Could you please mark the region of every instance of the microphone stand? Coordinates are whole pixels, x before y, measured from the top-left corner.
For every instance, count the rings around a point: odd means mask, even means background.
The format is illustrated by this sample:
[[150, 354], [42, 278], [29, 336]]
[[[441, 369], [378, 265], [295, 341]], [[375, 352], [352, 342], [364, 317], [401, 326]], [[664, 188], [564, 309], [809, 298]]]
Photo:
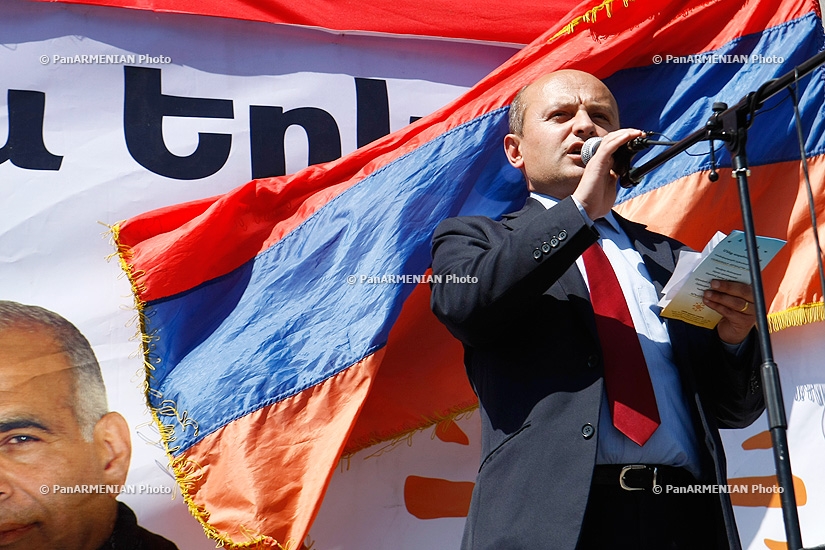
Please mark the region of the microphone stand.
[[627, 176], [631, 182], [638, 183], [639, 178], [700, 141], [715, 140], [724, 141], [731, 155], [732, 163], [732, 175], [737, 181], [748, 253], [749, 268], [755, 299], [756, 319], [762, 356], [761, 377], [771, 437], [787, 542], [789, 550], [802, 550], [802, 543], [787, 438], [787, 424], [777, 365], [773, 359], [755, 230], [748, 185], [749, 172], [746, 154], [747, 129], [751, 125], [753, 116], [767, 99], [787, 88], [796, 80], [806, 75], [825, 62], [825, 50], [779, 78], [768, 81], [730, 108], [725, 103], [715, 103], [712, 109], [714, 113], [708, 120], [704, 128], [696, 131], [641, 166], [630, 169]]

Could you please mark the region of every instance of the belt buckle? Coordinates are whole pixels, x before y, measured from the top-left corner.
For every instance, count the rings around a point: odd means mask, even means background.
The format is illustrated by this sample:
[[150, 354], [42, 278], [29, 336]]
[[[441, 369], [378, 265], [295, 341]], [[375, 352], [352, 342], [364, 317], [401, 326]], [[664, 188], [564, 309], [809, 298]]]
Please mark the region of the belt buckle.
[[[619, 479], [620, 486], [623, 490], [630, 491], [635, 491], [644, 490], [644, 487], [634, 487], [628, 486], [625, 482], [625, 476], [628, 471], [635, 470], [646, 469], [647, 466], [640, 464], [631, 464], [623, 467], [620, 472]], [[652, 489], [658, 485], [657, 479], [658, 475], [658, 468], [654, 466], [653, 471]]]

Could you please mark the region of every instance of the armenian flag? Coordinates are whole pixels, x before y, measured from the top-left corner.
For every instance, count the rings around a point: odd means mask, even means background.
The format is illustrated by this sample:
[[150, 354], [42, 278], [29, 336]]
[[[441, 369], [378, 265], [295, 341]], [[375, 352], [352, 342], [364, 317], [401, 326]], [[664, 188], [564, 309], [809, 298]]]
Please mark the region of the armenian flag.
[[[625, 126], [657, 131], [676, 141], [703, 126], [715, 101], [733, 104], [767, 80], [784, 74], [823, 49], [822, 23], [816, 2], [795, 0], [772, 3], [732, 0], [664, 2], [643, 0], [587, 1], [452, 104], [339, 160], [309, 167], [295, 175], [251, 181], [227, 194], [143, 214], [114, 227], [121, 262], [131, 279], [141, 319], [148, 382], [147, 395], [186, 501], [209, 535], [232, 547], [293, 547], [303, 540], [317, 512], [331, 476], [340, 458], [381, 441], [391, 441], [477, 406], [464, 374], [460, 347], [429, 312], [429, 241], [436, 225], [448, 216], [475, 214], [497, 217], [520, 206], [526, 196], [520, 174], [507, 164], [501, 142], [507, 131], [508, 104], [521, 87], [553, 69], [576, 68], [603, 78], [617, 97]], [[758, 233], [789, 241], [764, 274], [774, 328], [825, 319], [804, 192], [790, 99], [777, 97], [755, 118], [747, 144]], [[700, 148], [677, 157], [619, 195], [619, 211], [700, 249], [713, 233], [741, 227], [736, 189], [725, 150], [716, 152], [719, 181], [709, 182], [709, 149]], [[796, 86], [814, 195], [823, 197], [823, 71], [818, 70]], [[825, 206], [815, 205], [821, 221]]]

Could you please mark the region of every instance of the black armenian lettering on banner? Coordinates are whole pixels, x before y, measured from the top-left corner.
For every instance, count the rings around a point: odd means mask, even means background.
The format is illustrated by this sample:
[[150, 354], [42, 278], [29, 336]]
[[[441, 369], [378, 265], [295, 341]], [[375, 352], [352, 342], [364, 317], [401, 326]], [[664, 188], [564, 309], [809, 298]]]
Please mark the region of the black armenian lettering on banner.
[[8, 90], [7, 96], [8, 112], [8, 137], [6, 143], [0, 150], [0, 165], [9, 159], [13, 165], [20, 168], [32, 170], [59, 170], [63, 157], [52, 154], [46, 148], [43, 137], [43, 130], [45, 106], [45, 93], [37, 91], [21, 90]]
[[127, 147], [133, 159], [152, 172], [171, 178], [183, 180], [201, 179], [214, 174], [223, 167], [230, 154], [232, 138], [231, 134], [199, 133], [199, 140], [196, 150], [190, 155], [183, 157], [175, 155], [167, 149], [163, 139], [162, 123], [164, 116], [232, 119], [234, 115], [232, 100], [181, 97], [161, 94], [161, 69], [126, 66], [124, 70], [125, 89], [124, 110], [124, 131]]
[[[252, 105], [250, 109], [250, 142], [253, 179], [286, 175], [285, 133], [289, 127], [295, 125], [300, 126], [306, 132], [308, 143], [308, 165], [318, 164], [340, 158], [342, 153], [340, 131], [333, 115], [321, 109], [310, 107], [299, 108], [284, 112], [282, 107]], [[386, 81], [373, 79], [355, 78], [356, 90], [356, 130], [357, 146], [361, 147], [390, 133], [389, 103]]]
[[386, 81], [373, 79], [355, 78], [357, 107], [357, 147], [362, 147], [390, 133], [389, 100]]
[[[162, 93], [160, 69], [130, 66], [124, 66], [124, 105], [123, 112], [124, 134], [128, 151], [134, 160], [149, 171], [172, 179], [187, 180], [201, 179], [217, 173], [227, 162], [232, 146], [232, 134], [199, 132], [196, 150], [188, 156], [177, 156], [169, 150], [163, 140], [163, 117], [208, 118], [234, 119], [234, 100], [175, 96]], [[281, 106], [250, 105], [250, 147], [252, 178], [286, 175], [285, 133], [290, 126], [300, 126], [307, 135], [309, 165], [335, 160], [342, 155], [341, 135], [337, 122], [329, 112], [316, 107], [301, 107], [285, 111]], [[31, 170], [60, 170], [63, 157], [47, 151], [43, 135], [46, 96], [44, 92], [25, 90], [8, 90], [8, 139], [0, 151], [0, 165], [9, 159], [15, 167]], [[389, 99], [386, 80], [354, 77], [356, 96], [356, 145], [361, 147], [390, 133]], [[411, 122], [420, 117], [409, 117]]]
[[251, 105], [250, 110], [250, 141], [252, 172], [252, 179], [267, 177], [286, 175], [285, 135], [288, 128], [294, 125], [302, 127], [306, 133], [308, 142], [308, 164], [313, 165], [337, 159], [341, 156], [341, 140], [338, 125], [331, 114], [319, 108], [307, 107], [297, 108], [284, 112], [282, 107]]

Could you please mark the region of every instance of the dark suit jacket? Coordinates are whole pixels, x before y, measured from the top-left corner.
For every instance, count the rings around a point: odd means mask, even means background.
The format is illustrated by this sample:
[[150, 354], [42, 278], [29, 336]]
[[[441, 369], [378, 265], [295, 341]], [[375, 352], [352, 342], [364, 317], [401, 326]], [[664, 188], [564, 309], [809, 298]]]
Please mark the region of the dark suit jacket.
[[[438, 317], [464, 345], [466, 371], [479, 398], [482, 420], [482, 459], [464, 535], [463, 549], [573, 550], [576, 546], [588, 497], [596, 455], [598, 421], [603, 389], [603, 368], [594, 315], [586, 285], [574, 262], [599, 237], [595, 229], [588, 228], [571, 197], [548, 210], [531, 198], [521, 211], [506, 216], [499, 222], [483, 217], [450, 218], [438, 226], [433, 239], [433, 274], [477, 277], [478, 283], [444, 283], [432, 285], [432, 309]], [[668, 328], [687, 403], [691, 406], [702, 460], [702, 482], [726, 484], [726, 466], [718, 427], [746, 427], [760, 415], [764, 407], [758, 372], [759, 359], [752, 342], [738, 360], [724, 350], [715, 332], [670, 320]], [[641, 255], [659, 292], [673, 272], [680, 243], [618, 217], [620, 223]], [[732, 549], [740, 546], [729, 496], [719, 495], [717, 533]]]
[[118, 500], [118, 513], [114, 528], [108, 540], [97, 550], [179, 550], [175, 544], [161, 536], [151, 532], [139, 526], [134, 512], [125, 504]]

